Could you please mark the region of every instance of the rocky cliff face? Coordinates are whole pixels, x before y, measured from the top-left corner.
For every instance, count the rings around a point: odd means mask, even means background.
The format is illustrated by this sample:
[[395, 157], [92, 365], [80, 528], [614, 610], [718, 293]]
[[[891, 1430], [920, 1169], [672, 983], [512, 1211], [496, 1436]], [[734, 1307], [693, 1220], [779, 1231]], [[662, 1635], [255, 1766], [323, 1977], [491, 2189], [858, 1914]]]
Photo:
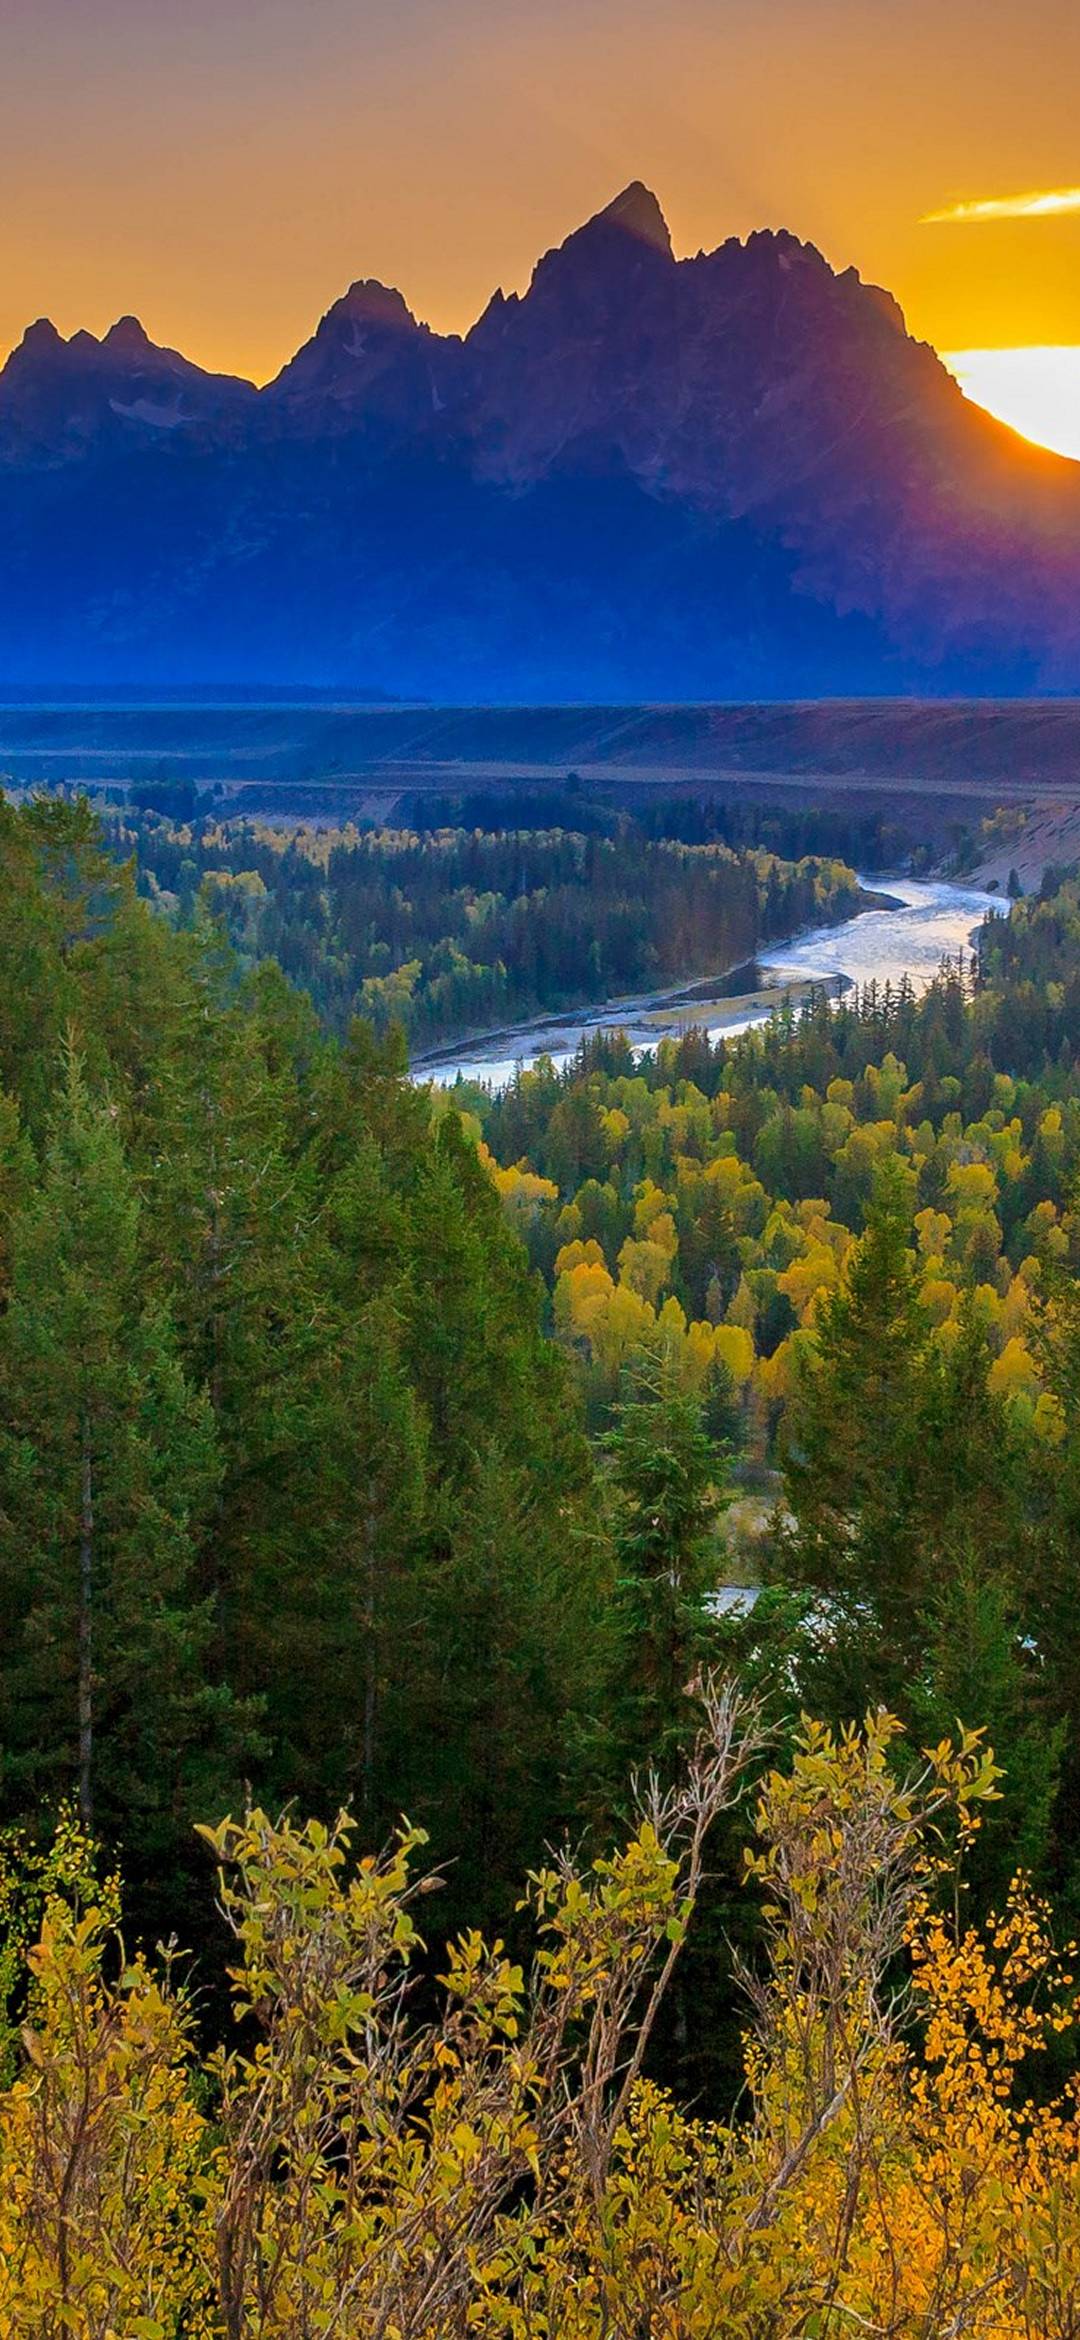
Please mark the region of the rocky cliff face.
[[968, 404], [931, 350], [910, 340], [895, 302], [788, 234], [763, 234], [678, 262], [657, 199], [638, 182], [540, 262], [523, 297], [497, 295], [464, 341], [431, 333], [390, 288], [357, 282], [266, 390], [206, 374], [125, 319], [100, 341], [37, 324], [0, 374], [0, 669], [12, 677], [377, 679], [390, 690], [467, 697], [780, 695], [882, 689], [1080, 688], [1080, 468], [1033, 449]]

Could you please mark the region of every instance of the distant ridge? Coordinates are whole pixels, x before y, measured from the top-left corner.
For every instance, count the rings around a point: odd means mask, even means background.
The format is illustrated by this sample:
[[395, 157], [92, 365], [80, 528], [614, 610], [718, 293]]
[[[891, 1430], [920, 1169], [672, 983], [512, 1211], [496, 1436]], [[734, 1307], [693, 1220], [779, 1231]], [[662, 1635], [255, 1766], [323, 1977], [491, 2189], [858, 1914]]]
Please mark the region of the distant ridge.
[[45, 704], [0, 687], [0, 770], [23, 783], [66, 777], [91, 784], [189, 778], [239, 789], [252, 780], [286, 788], [348, 785], [389, 802], [403, 793], [549, 786], [560, 793], [572, 773], [584, 789], [624, 790], [628, 802], [650, 791], [779, 788], [980, 795], [992, 805], [1035, 798], [1080, 805], [1080, 700], [823, 700], [790, 704], [594, 705], [457, 707], [359, 702], [359, 694], [282, 690], [272, 696], [157, 690], [76, 697], [58, 689]]
[[496, 294], [465, 339], [432, 333], [396, 289], [359, 277], [267, 389], [205, 372], [124, 317], [101, 339], [36, 322], [0, 372], [0, 680], [40, 689], [77, 674], [92, 684], [228, 685], [273, 674], [276, 689], [376, 673], [391, 696], [441, 700], [756, 699], [868, 693], [1015, 694], [1080, 690], [1080, 467], [1031, 447], [968, 403], [931, 349], [910, 339], [893, 298], [781, 230], [679, 261], [656, 196], [638, 180], [539, 261], [524, 296]]

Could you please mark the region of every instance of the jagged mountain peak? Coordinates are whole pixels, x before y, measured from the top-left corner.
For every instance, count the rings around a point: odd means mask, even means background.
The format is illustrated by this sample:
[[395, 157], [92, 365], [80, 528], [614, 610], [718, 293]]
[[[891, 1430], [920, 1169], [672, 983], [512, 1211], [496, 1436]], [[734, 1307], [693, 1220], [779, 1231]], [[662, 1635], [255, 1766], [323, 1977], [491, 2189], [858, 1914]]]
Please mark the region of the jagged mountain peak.
[[101, 347], [116, 356], [141, 358], [150, 353], [161, 354], [138, 318], [132, 315], [123, 315], [111, 326], [102, 338]]
[[21, 341], [12, 352], [7, 364], [20, 357], [29, 359], [55, 355], [67, 346], [63, 337], [52, 320], [47, 317], [41, 317], [33, 322], [26, 328]]
[[66, 339], [47, 318], [33, 324], [0, 372], [0, 470], [25, 465], [46, 470], [115, 451], [117, 447], [186, 428], [217, 427], [255, 397], [253, 386], [231, 377], [211, 375], [175, 351], [155, 345], [138, 319], [129, 315], [119, 318], [101, 338], [82, 328]]
[[657, 196], [640, 180], [634, 180], [588, 223], [587, 227], [606, 222], [639, 242], [673, 257], [673, 250], [669, 228]]
[[380, 369], [406, 346], [429, 338], [428, 329], [419, 323], [399, 290], [374, 279], [358, 279], [327, 309], [310, 339], [301, 346], [270, 387], [272, 393], [306, 394], [337, 377], [364, 374], [373, 362]]
[[321, 323], [328, 326], [334, 319], [404, 331], [422, 330], [399, 289], [387, 286], [377, 279], [360, 279], [351, 284], [346, 293], [333, 305]]
[[37, 362], [58, 363], [71, 371], [110, 364], [121, 368], [153, 361], [178, 366], [188, 364], [174, 352], [163, 350], [153, 343], [140, 321], [133, 316], [122, 316], [100, 338], [86, 328], [79, 328], [66, 338], [49, 318], [39, 319], [28, 328], [8, 364], [20, 358]]
[[48, 317], [31, 324], [1, 370], [0, 379], [35, 371], [41, 367], [73, 378], [94, 376], [113, 381], [149, 371], [215, 385], [219, 391], [229, 388], [250, 393], [252, 386], [237, 377], [211, 374], [176, 350], [156, 343], [136, 316], [124, 314], [100, 337], [86, 328], [79, 328], [66, 338]]
[[317, 427], [316, 417], [331, 430], [375, 428], [382, 432], [413, 428], [439, 409], [441, 394], [437, 378], [452, 347], [416, 318], [400, 291], [375, 279], [358, 279], [326, 312], [313, 334], [270, 385], [266, 397], [272, 418], [284, 416], [306, 428]]
[[624, 301], [628, 283], [654, 283], [676, 275], [676, 261], [666, 220], [656, 198], [638, 177], [625, 189], [536, 263], [526, 300], [561, 300], [563, 293], [592, 302]]

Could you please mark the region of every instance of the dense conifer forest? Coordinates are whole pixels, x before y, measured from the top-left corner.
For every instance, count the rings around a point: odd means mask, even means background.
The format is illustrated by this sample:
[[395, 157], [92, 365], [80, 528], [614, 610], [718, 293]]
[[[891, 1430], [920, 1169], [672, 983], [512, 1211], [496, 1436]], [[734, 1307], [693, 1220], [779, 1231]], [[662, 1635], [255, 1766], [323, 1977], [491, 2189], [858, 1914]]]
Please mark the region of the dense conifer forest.
[[202, 910], [217, 918], [247, 965], [271, 956], [310, 995], [325, 1022], [340, 1033], [357, 1014], [381, 1033], [399, 1025], [415, 1051], [515, 1019], [724, 972], [750, 960], [759, 944], [852, 914], [860, 893], [851, 869], [835, 858], [805, 855], [793, 864], [768, 849], [650, 838], [637, 823], [619, 822], [608, 835], [555, 829], [384, 831], [171, 820], [144, 810], [114, 824], [117, 848], [136, 852], [142, 891], [181, 926]]
[[[1080, 885], [1055, 875], [925, 995], [867, 993], [718, 1045], [693, 1032], [635, 1063], [617, 1036], [592, 1043], [563, 1074], [542, 1063], [499, 1097], [413, 1085], [391, 982], [414, 948], [422, 971], [404, 999], [414, 1040], [488, 1012], [469, 988], [438, 990], [444, 945], [529, 1004], [574, 961], [592, 888], [604, 987], [655, 980], [640, 956], [746, 955], [761, 934], [845, 907], [849, 872], [625, 838], [351, 838], [320, 855], [278, 839], [157, 826], [128, 865], [82, 803], [38, 800], [0, 810], [0, 2340], [79, 2333], [97, 2340], [466, 2340], [692, 2340], [708, 2335], [1067, 2340], [1080, 2320], [1073, 1931], [1080, 1923]], [[622, 912], [632, 884], [647, 910], [632, 934]]]

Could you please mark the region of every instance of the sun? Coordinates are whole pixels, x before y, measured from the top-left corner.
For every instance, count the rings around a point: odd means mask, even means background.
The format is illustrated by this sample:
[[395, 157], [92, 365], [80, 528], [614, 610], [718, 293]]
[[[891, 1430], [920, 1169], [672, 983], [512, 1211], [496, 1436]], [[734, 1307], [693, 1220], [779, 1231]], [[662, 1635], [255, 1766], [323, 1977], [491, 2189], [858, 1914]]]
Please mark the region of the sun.
[[1080, 460], [1080, 345], [1051, 345], [945, 351], [941, 357], [968, 397], [1028, 439], [1059, 454]]

